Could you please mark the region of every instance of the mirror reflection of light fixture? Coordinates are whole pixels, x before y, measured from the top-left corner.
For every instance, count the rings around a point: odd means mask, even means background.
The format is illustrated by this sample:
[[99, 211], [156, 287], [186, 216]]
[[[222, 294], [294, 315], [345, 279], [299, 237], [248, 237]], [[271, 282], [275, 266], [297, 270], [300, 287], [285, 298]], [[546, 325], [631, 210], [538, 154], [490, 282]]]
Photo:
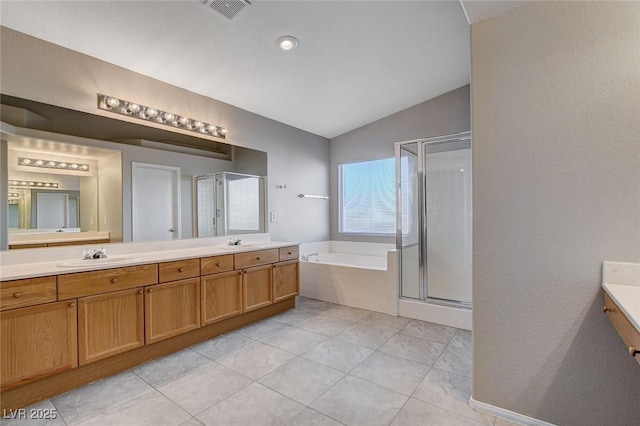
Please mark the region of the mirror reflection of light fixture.
[[57, 162], [59, 161], [37, 159], [20, 157], [18, 159], [18, 165], [22, 166], [37, 167], [41, 168], [58, 169], [63, 169], [75, 171], [81, 171], [88, 172], [90, 168], [89, 164], [77, 163], [68, 163], [63, 161]]
[[163, 111], [158, 109], [106, 95], [98, 94], [98, 108], [104, 110], [119, 114], [137, 118], [144, 120], [192, 131], [202, 134], [213, 136], [222, 139], [226, 139], [227, 129], [211, 124], [169, 112]]
[[20, 196], [20, 194], [18, 193], [9, 193], [8, 196], [10, 198], [19, 198]]
[[39, 187], [54, 188], [58, 188], [60, 184], [53, 182], [45, 182], [29, 181], [25, 181], [9, 180], [8, 183], [9, 187]]

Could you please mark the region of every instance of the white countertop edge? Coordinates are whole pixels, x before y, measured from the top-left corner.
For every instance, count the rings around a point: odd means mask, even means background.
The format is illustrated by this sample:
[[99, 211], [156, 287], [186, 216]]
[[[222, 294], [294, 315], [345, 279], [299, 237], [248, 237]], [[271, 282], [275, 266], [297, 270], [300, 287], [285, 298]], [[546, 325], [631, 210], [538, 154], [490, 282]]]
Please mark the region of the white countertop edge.
[[[604, 290], [620, 308], [625, 316], [640, 334], [640, 287], [622, 284], [613, 284], [603, 283], [602, 287]], [[637, 294], [631, 297], [625, 297], [620, 293], [623, 289]], [[636, 303], [635, 311], [631, 309], [631, 303]]]
[[62, 267], [58, 265], [71, 260], [79, 260], [81, 257], [51, 260], [40, 262], [8, 264], [0, 265], [0, 280], [5, 281], [55, 275], [60, 275], [81, 272], [109, 269], [187, 259], [220, 255], [232, 254], [298, 245], [300, 243], [292, 242], [260, 241], [261, 245], [252, 247], [228, 249], [221, 245], [198, 247], [188, 247], [151, 251], [140, 253], [114, 253], [113, 257], [125, 255], [136, 259], [134, 260], [112, 264], [87, 264], [87, 266], [69, 267]]

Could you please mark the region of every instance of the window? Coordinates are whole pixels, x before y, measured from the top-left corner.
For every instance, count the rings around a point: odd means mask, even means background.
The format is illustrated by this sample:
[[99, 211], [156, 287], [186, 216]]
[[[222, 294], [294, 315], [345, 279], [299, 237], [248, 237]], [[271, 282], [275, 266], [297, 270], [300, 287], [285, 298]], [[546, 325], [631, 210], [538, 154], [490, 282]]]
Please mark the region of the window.
[[395, 158], [383, 159], [341, 164], [339, 165], [340, 187], [340, 200], [339, 211], [340, 233], [373, 234], [394, 235], [396, 227], [395, 206]]

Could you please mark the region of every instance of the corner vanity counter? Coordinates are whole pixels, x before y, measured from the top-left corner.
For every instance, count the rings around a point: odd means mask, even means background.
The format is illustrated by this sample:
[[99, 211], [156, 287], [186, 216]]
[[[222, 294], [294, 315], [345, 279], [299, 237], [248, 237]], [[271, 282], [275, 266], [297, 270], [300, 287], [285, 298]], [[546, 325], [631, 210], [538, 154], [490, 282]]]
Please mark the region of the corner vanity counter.
[[206, 239], [105, 245], [109, 257], [101, 259], [81, 260], [82, 247], [68, 247], [25, 252], [3, 253], [0, 279], [1, 363], [0, 379], [2, 408], [19, 408], [126, 369], [153, 358], [171, 353], [193, 344], [295, 307], [295, 298], [299, 289], [298, 244], [262, 240], [251, 241], [238, 246], [225, 246], [226, 239]]
[[604, 304], [602, 310], [608, 317], [626, 345], [628, 353], [640, 364], [640, 264], [613, 262], [603, 262], [603, 274]]

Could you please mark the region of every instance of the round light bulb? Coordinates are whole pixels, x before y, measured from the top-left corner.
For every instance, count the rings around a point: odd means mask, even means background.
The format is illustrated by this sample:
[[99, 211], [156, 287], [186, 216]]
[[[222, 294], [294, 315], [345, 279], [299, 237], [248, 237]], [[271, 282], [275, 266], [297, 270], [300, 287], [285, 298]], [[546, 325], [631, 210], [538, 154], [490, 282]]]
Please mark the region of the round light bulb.
[[25, 157], [22, 161], [22, 164], [27, 165], [31, 164], [32, 161], [30, 159], [26, 158]]
[[171, 113], [165, 112], [163, 115], [163, 117], [164, 121], [171, 122], [175, 121], [175, 115]]
[[56, 166], [56, 162], [54, 161], [50, 161], [47, 163], [48, 167], [54, 167]]
[[88, 165], [81, 165], [80, 168], [81, 170], [86, 171], [90, 168], [89, 167]]
[[74, 170], [78, 169], [79, 165], [78, 167], [78, 164], [72, 163], [70, 166], [70, 168]]
[[61, 168], [67, 168], [68, 164], [64, 162], [62, 162], [58, 164], [58, 167]]
[[178, 123], [182, 126], [186, 127], [190, 122], [190, 119], [186, 117], [180, 117], [178, 121]]
[[44, 165], [44, 161], [42, 160], [36, 160], [34, 164], [37, 166], [42, 166]]
[[158, 113], [158, 110], [154, 108], [148, 107], [150, 108], [146, 108], [145, 113], [146, 117], [153, 119], [153, 118], [157, 117]]
[[283, 37], [279, 37], [276, 41], [276, 46], [282, 50], [287, 51], [293, 50], [294, 49], [298, 47], [299, 43], [297, 39], [295, 37], [291, 36], [281, 36]]
[[42, 185], [43, 187], [43, 183], [41, 182], [37, 182], [36, 185], [37, 186], [41, 187]]
[[139, 105], [135, 103], [129, 103], [127, 106], [127, 111], [128, 111], [133, 114], [134, 114], [140, 111], [141, 108], [140, 105]]
[[193, 123], [193, 127], [196, 129], [200, 129], [204, 127], [204, 123], [199, 121], [194, 121]]
[[44, 185], [45, 187], [49, 187], [52, 185], [49, 183], [45, 183]]
[[57, 188], [59, 185], [57, 183], [53, 183], [52, 186], [53, 187]]
[[221, 135], [226, 135], [227, 133], [227, 129], [225, 128], [220, 128], [219, 131]]
[[114, 108], [118, 106], [119, 106], [120, 102], [119, 99], [112, 97], [107, 97], [105, 104], [110, 108]]

